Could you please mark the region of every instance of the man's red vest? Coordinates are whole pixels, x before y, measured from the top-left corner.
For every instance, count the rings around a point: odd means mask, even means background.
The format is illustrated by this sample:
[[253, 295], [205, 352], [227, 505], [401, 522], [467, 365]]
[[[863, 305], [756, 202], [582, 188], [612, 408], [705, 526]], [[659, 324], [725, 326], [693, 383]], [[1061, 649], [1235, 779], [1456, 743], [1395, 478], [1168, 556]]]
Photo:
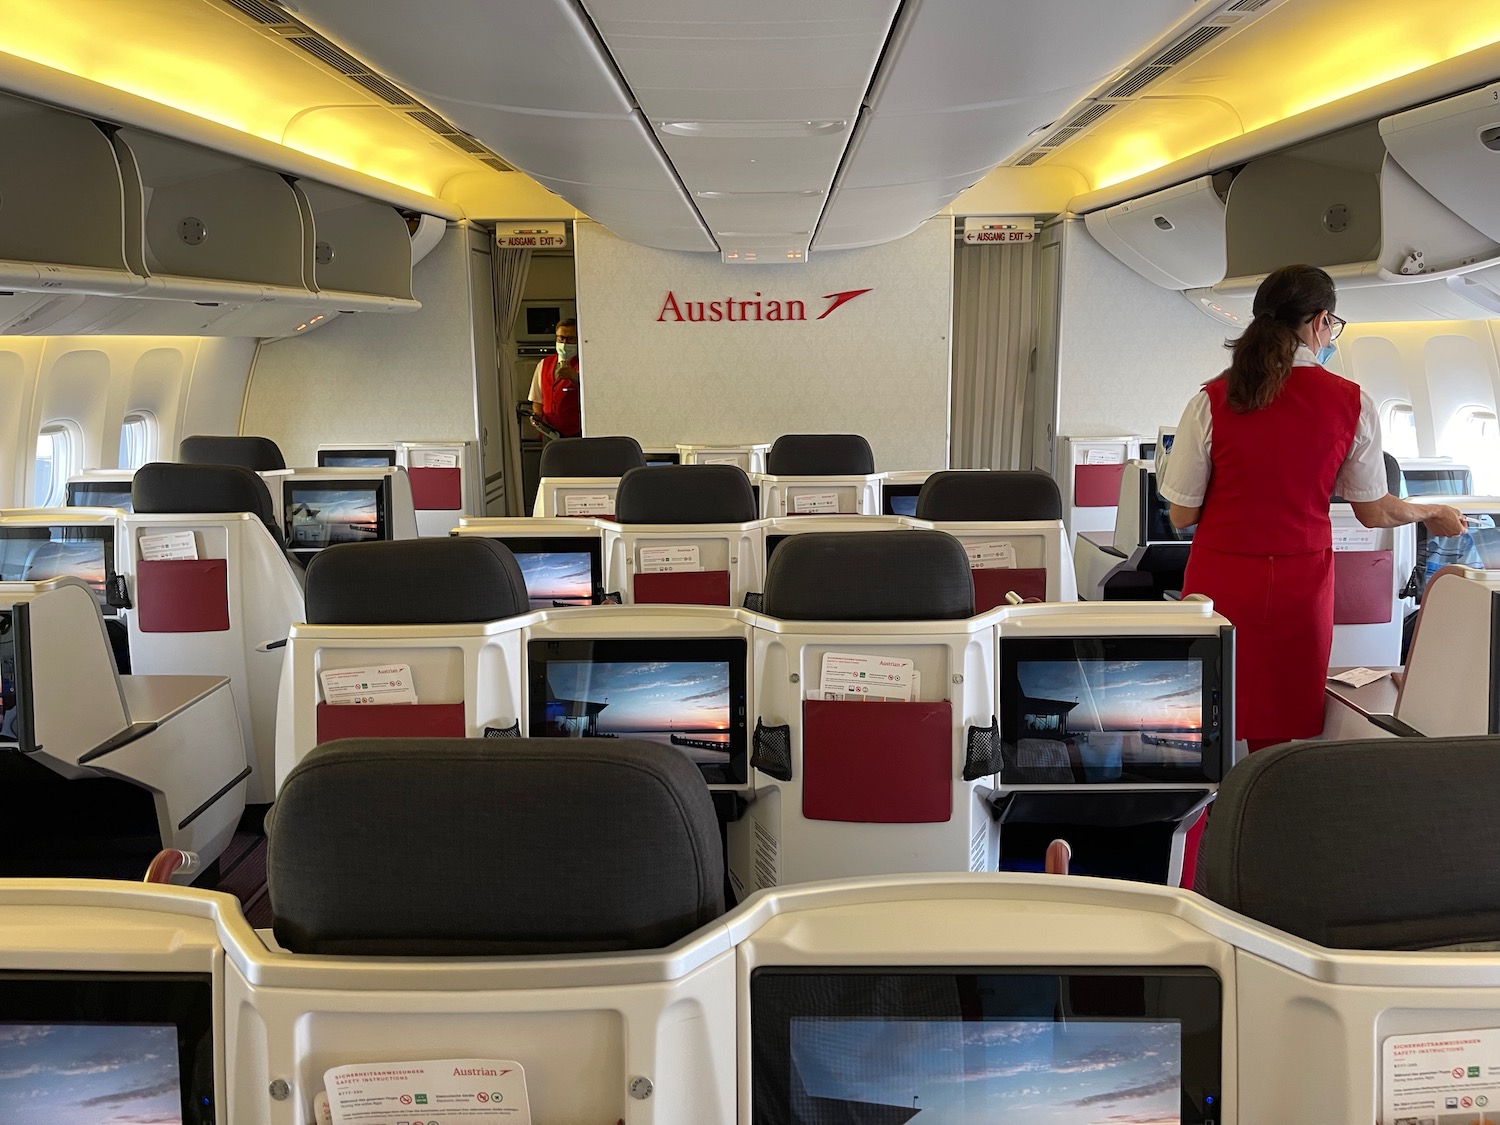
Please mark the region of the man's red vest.
[[555, 429], [564, 437], [575, 437], [581, 435], [581, 412], [580, 389], [576, 370], [569, 365], [560, 365], [558, 355], [551, 355], [542, 360], [541, 392], [542, 420]]

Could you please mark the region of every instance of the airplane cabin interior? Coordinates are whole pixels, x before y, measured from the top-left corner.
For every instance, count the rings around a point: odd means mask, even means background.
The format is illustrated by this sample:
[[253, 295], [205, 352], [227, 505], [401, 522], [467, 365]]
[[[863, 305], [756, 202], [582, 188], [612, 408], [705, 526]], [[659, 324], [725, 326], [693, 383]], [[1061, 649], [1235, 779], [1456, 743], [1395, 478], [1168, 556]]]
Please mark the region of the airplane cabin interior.
[[[1487, 777], [1500, 778], [1500, 11], [1491, 0], [653, 0], [2, 0], [0, 44], [0, 1121], [17, 1125], [970, 1125], [1483, 1125], [1500, 1121], [1500, 847]], [[1196, 440], [1183, 411], [1257, 323], [1266, 278], [1300, 262], [1332, 281], [1324, 367], [1358, 407], [1404, 520], [1375, 521], [1361, 492], [1329, 493], [1331, 640], [1320, 735], [1261, 746], [1254, 624], [1195, 589], [1188, 562], [1225, 547], [1210, 518], [1186, 520], [1169, 464]], [[1253, 474], [1284, 483], [1309, 450], [1289, 429], [1253, 443]]]

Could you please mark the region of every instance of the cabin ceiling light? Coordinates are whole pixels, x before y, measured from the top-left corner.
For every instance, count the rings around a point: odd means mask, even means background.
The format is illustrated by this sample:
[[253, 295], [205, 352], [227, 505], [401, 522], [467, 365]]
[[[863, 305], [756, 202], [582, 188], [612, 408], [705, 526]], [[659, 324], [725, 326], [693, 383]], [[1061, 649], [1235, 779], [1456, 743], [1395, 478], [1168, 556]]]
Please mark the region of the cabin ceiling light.
[[691, 138], [739, 139], [798, 138], [829, 136], [842, 132], [848, 128], [847, 120], [824, 120], [820, 121], [659, 121], [656, 126], [661, 132], [673, 136]]

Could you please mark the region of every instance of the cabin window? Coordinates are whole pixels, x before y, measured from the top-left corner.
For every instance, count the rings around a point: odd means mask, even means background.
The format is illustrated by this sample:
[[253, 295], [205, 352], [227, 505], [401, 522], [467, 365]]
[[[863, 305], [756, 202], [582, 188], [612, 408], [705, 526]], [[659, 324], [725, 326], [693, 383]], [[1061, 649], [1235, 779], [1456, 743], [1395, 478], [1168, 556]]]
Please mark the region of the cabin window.
[[1444, 432], [1441, 450], [1472, 470], [1474, 492], [1481, 495], [1494, 495], [1500, 492], [1500, 426], [1494, 409], [1480, 406], [1468, 406], [1458, 410]]
[[1399, 458], [1414, 458], [1419, 456], [1416, 429], [1416, 422], [1413, 408], [1409, 403], [1395, 402], [1385, 408], [1382, 441], [1385, 451]]
[[154, 458], [157, 441], [157, 429], [155, 419], [149, 412], [139, 411], [126, 414], [121, 429], [118, 464], [121, 469], [137, 469]]
[[77, 469], [77, 459], [82, 445], [73, 431], [66, 425], [52, 425], [43, 429], [38, 436], [36, 451], [33, 498], [33, 505], [37, 507], [54, 507], [63, 505], [66, 492], [66, 481]]

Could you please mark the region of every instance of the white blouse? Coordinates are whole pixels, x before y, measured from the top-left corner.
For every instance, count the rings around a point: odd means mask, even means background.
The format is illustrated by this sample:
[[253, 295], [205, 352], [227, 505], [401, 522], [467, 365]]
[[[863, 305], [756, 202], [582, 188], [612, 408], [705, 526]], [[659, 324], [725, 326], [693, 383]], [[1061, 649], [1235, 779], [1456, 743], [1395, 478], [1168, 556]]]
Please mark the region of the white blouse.
[[[1204, 500], [1211, 473], [1212, 422], [1210, 401], [1205, 391], [1200, 391], [1187, 404], [1176, 431], [1170, 456], [1157, 451], [1156, 466], [1159, 494], [1169, 501], [1184, 507], [1200, 507]], [[1336, 477], [1335, 493], [1352, 502], [1376, 501], [1388, 493], [1388, 488], [1377, 414], [1371, 398], [1361, 389], [1360, 396], [1360, 413], [1352, 446]], [[1304, 343], [1299, 345], [1293, 361], [1293, 366], [1317, 366], [1316, 357]]]

